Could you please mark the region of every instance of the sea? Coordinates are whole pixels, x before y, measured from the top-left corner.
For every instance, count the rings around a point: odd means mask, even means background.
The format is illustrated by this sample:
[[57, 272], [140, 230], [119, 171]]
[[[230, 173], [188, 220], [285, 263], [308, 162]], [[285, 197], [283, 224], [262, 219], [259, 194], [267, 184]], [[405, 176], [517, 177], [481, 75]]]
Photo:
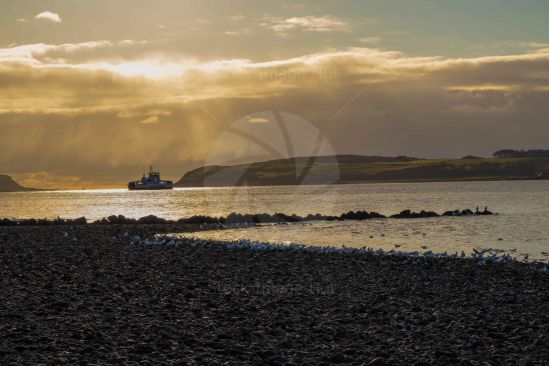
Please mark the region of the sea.
[[255, 227], [233, 227], [222, 230], [194, 233], [195, 237], [227, 241], [247, 239], [265, 242], [297, 243], [316, 246], [353, 247], [367, 247], [388, 250], [452, 253], [463, 251], [468, 254], [475, 248], [493, 248], [524, 256], [548, 260], [549, 244], [549, 181], [513, 181], [401, 183], [243, 187], [193, 188], [164, 191], [95, 190], [0, 193], [0, 218], [75, 218], [84, 216], [91, 221], [111, 215], [122, 215], [133, 218], [152, 215], [169, 219], [176, 219], [196, 215], [225, 216], [231, 213], [279, 213], [303, 215], [311, 214], [338, 215], [345, 212], [361, 210], [375, 211], [388, 216], [406, 209], [414, 211], [427, 210], [441, 213], [447, 210], [486, 208], [498, 214], [492, 216], [448, 217], [417, 219], [386, 219], [359, 221], [324, 221], [284, 224], [268, 224]]

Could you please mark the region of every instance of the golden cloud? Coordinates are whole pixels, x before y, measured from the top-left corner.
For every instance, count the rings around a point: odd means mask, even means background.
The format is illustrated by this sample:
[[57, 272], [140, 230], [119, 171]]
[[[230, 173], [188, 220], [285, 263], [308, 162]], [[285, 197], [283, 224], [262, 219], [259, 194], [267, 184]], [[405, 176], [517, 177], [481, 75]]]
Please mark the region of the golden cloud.
[[294, 31], [301, 31], [322, 33], [348, 31], [349, 29], [349, 24], [344, 20], [328, 15], [324, 16], [314, 16], [294, 17], [285, 19], [281, 18], [268, 18], [266, 22], [261, 24], [270, 29], [278, 34], [284, 35]]

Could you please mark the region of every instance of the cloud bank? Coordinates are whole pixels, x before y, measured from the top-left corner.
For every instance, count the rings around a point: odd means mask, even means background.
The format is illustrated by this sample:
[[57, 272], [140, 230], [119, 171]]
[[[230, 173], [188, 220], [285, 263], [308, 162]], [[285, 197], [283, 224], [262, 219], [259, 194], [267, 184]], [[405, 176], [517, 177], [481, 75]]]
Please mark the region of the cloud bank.
[[[180, 54], [168, 54], [151, 49], [147, 42], [128, 41], [98, 41], [68, 44], [30, 44], [0, 49], [0, 130], [0, 172], [13, 174], [27, 184], [45, 187], [120, 186], [151, 163], [160, 167], [170, 179], [178, 179], [186, 170], [203, 164], [212, 145], [232, 122], [260, 111], [281, 110], [297, 115], [315, 125], [338, 153], [399, 155], [404, 154], [428, 157], [457, 157], [467, 154], [488, 155], [499, 148], [531, 148], [546, 147], [549, 83], [549, 49], [524, 54], [470, 58], [412, 57], [398, 52], [366, 48], [341, 49], [277, 60], [222, 59], [200, 60]], [[227, 152], [227, 160], [246, 156], [246, 147], [236, 143]], [[263, 125], [254, 119], [252, 126]]]
[[312, 16], [294, 17], [285, 19], [281, 18], [267, 18], [266, 22], [262, 23], [263, 26], [269, 28], [279, 35], [286, 35], [291, 32], [296, 31], [314, 32], [325, 33], [347, 31], [349, 30], [349, 24], [344, 20], [328, 15], [324, 16]]

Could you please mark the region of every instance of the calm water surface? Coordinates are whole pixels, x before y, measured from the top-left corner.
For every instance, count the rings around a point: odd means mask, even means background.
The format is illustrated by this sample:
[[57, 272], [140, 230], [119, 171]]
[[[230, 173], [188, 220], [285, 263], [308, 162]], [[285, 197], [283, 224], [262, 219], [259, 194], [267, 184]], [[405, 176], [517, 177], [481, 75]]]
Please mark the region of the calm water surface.
[[447, 218], [407, 220], [373, 220], [361, 222], [325, 222], [284, 225], [271, 225], [250, 229], [226, 230], [219, 232], [202, 233], [201, 236], [222, 239], [247, 238], [268, 241], [297, 242], [314, 245], [339, 245], [393, 248], [395, 244], [402, 245], [401, 250], [415, 250], [424, 245], [435, 251], [470, 249], [475, 246], [508, 249], [517, 248], [517, 252], [528, 252], [537, 256], [543, 251], [549, 251], [549, 181], [507, 181], [495, 182], [422, 183], [341, 185], [179, 189], [171, 191], [130, 192], [125, 190], [69, 191], [10, 193], [0, 193], [0, 217], [19, 218], [73, 218], [83, 216], [93, 220], [115, 214], [121, 214], [127, 217], [139, 217], [151, 214], [173, 219], [195, 215], [224, 216], [232, 212], [248, 213], [277, 212], [302, 214], [317, 213], [338, 215], [351, 210], [376, 211], [387, 215], [399, 212], [404, 209], [442, 211], [453, 209], [488, 207], [500, 215], [487, 217]]

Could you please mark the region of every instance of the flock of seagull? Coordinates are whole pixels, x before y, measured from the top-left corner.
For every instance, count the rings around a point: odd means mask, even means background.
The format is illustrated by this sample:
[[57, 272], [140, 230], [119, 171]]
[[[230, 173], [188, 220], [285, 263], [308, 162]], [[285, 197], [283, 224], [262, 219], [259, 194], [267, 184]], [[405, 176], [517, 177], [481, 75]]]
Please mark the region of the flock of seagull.
[[[518, 256], [507, 254], [510, 252], [516, 252], [516, 248], [511, 250], [496, 249], [490, 248], [486, 249], [474, 248], [470, 256], [462, 250], [460, 254], [456, 252], [451, 254], [445, 253], [436, 253], [428, 249], [427, 245], [422, 247], [425, 251], [421, 253], [417, 251], [409, 252], [397, 250], [401, 245], [395, 245], [395, 250], [388, 251], [381, 249], [377, 249], [370, 247], [363, 247], [359, 248], [342, 246], [341, 248], [329, 246], [312, 246], [295, 243], [269, 243], [244, 239], [226, 242], [222, 241], [207, 240], [191, 237], [182, 237], [175, 235], [158, 235], [153, 237], [143, 239], [138, 236], [134, 236], [130, 238], [131, 244], [138, 245], [158, 245], [179, 246], [190, 245], [193, 247], [201, 246], [222, 245], [229, 249], [242, 249], [264, 251], [301, 252], [307, 253], [330, 254], [348, 254], [359, 255], [364, 254], [377, 255], [381, 257], [417, 258], [421, 257], [430, 258], [456, 258], [469, 259], [480, 266], [486, 265], [488, 263], [496, 263], [500, 262], [515, 263], [519, 262], [535, 265], [544, 265], [536, 271], [542, 273], [547, 273], [549, 270], [547, 266], [549, 262], [537, 259], [529, 259], [528, 253], [523, 253]], [[540, 252], [545, 256], [549, 256], [548, 252]]]

